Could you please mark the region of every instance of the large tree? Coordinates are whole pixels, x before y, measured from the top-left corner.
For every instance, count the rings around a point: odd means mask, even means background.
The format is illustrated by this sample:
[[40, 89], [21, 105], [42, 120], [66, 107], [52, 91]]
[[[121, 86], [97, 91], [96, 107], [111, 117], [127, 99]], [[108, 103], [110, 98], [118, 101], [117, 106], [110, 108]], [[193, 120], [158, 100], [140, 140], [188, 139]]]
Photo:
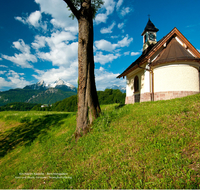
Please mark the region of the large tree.
[[94, 66], [93, 43], [93, 19], [98, 8], [100, 8], [103, 3], [102, 0], [64, 0], [72, 12], [73, 16], [78, 20], [79, 29], [78, 48], [78, 106], [77, 125], [75, 135], [76, 139], [77, 139], [88, 132], [94, 120], [98, 117], [101, 110], [100, 109], [96, 88], [94, 70]]

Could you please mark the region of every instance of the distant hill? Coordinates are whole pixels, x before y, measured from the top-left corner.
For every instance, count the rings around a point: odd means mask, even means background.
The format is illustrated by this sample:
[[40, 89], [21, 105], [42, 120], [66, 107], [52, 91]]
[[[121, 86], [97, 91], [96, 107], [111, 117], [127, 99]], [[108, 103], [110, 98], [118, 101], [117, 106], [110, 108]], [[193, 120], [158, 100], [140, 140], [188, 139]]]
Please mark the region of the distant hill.
[[51, 84], [46, 84], [43, 80], [35, 84], [30, 85], [26, 86], [22, 89], [13, 89], [6, 91], [0, 92], [0, 106], [7, 105], [5, 104], [16, 102], [38, 103], [45, 104], [52, 104], [58, 101], [60, 101], [66, 98], [77, 94], [77, 88], [72, 85], [60, 79]]
[[11, 89], [11, 90], [0, 92], [0, 106], [5, 105], [9, 103], [18, 102], [25, 102], [31, 97], [35, 95], [36, 95], [42, 91], [36, 90], [19, 89]]
[[34, 95], [27, 100], [26, 102], [31, 103], [35, 103], [48, 104], [52, 104], [56, 102], [64, 99], [73, 95], [76, 95], [76, 92], [69, 91], [65, 91], [58, 89], [51, 88], [49, 89], [41, 92], [36, 95]]
[[37, 105], [37, 104], [26, 103], [20, 102], [16, 102], [18, 103], [10, 103], [0, 107], [0, 111], [14, 111], [12, 110], [17, 111], [30, 111], [33, 107]]
[[[125, 98], [126, 94], [121, 92], [120, 90], [116, 89], [107, 89], [104, 91], [98, 91], [97, 93], [100, 105], [106, 104], [110, 104], [117, 103], [124, 104], [125, 102]], [[56, 102], [52, 107], [49, 107], [49, 110], [56, 111], [63, 111], [72, 112], [77, 111], [77, 95], [66, 98], [61, 101]], [[36, 106], [32, 109], [35, 110], [42, 110], [40, 107], [41, 106]], [[48, 108], [44, 109], [44, 110], [48, 110], [46, 109]]]

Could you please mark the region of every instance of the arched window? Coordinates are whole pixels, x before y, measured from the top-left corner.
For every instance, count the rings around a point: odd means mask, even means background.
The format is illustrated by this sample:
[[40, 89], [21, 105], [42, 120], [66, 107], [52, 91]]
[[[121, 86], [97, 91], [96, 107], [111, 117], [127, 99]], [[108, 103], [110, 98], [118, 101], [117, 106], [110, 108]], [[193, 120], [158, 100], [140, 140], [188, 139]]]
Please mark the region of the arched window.
[[134, 92], [138, 92], [139, 90], [139, 80], [138, 76], [135, 76], [134, 81]]

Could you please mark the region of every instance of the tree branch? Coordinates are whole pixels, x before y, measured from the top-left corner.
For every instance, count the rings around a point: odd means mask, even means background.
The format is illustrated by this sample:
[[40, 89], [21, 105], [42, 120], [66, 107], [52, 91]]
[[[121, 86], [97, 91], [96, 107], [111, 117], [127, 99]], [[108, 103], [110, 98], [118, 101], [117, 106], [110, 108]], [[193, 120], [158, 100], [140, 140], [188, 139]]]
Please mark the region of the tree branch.
[[71, 0], [62, 0], [65, 1], [68, 6], [74, 15], [77, 19], [78, 21], [80, 16], [79, 12], [74, 5]]

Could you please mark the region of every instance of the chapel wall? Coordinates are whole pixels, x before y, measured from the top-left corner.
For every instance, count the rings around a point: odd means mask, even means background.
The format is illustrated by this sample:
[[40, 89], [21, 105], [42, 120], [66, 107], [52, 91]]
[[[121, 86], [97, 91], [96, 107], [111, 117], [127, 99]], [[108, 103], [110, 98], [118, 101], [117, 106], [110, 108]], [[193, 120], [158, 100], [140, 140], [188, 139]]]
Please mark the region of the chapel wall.
[[130, 75], [126, 77], [127, 81], [126, 88], [126, 96], [131, 96], [136, 93], [134, 91], [134, 80], [135, 76], [138, 76], [139, 80], [139, 87], [140, 91], [137, 93], [136, 94], [139, 94], [144, 92], [144, 72], [143, 70], [141, 71], [136, 73], [132, 75]]
[[199, 80], [199, 72], [197, 68], [193, 66], [186, 64], [173, 64], [171, 65], [161, 66], [154, 69], [154, 92], [162, 92], [173, 91], [177, 91], [181, 92], [182, 91], [186, 91], [191, 92], [189, 91], [199, 92], [199, 85], [200, 87]]

